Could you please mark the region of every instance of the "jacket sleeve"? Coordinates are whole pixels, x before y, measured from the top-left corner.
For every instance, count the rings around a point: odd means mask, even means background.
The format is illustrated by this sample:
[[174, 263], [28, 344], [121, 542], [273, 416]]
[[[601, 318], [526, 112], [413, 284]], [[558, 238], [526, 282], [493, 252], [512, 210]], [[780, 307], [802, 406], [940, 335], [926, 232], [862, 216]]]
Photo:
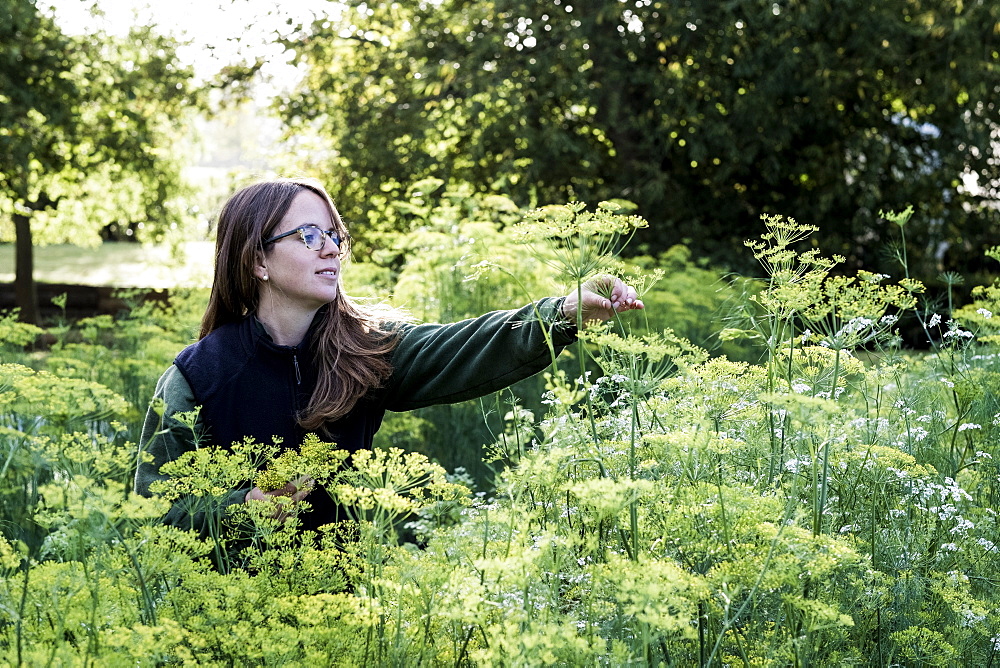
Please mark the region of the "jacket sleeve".
[[445, 325], [429, 324], [404, 326], [402, 337], [392, 357], [393, 375], [386, 393], [385, 409], [393, 411], [405, 411], [436, 404], [454, 403], [487, 395], [537, 373], [550, 364], [554, 356], [576, 338], [575, 326], [561, 319], [562, 298], [547, 298], [517, 310], [492, 312], [480, 317]]
[[[159, 473], [160, 465], [174, 460], [184, 453], [194, 448], [194, 439], [191, 429], [177, 420], [173, 414], [192, 410], [196, 407], [193, 393], [186, 379], [176, 366], [171, 365], [158, 380], [153, 399], [145, 417], [140, 440], [140, 455], [135, 478], [135, 491], [141, 495], [151, 497], [150, 485], [169, 476]], [[164, 523], [184, 529], [204, 530], [204, 512], [193, 508], [198, 499], [182, 498], [173, 505], [163, 519]], [[223, 507], [244, 501], [248, 489], [232, 490], [221, 502]], [[162, 401], [162, 410], [158, 411], [153, 405]]]

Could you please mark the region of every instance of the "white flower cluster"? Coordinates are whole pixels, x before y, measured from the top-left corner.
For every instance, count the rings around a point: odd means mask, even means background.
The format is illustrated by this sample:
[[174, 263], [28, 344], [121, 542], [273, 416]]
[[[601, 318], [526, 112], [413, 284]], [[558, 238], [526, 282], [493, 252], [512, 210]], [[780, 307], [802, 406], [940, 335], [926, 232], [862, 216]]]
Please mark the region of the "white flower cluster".
[[858, 317], [852, 319], [846, 324], [835, 334], [835, 338], [838, 338], [844, 335], [857, 334], [872, 326], [873, 322], [871, 319], [863, 317]]
[[[972, 500], [971, 495], [967, 492], [950, 477], [945, 477], [943, 484], [930, 481], [915, 479], [912, 486], [913, 494], [920, 502], [919, 508], [936, 514], [941, 513], [949, 514], [949, 519], [958, 511], [953, 504], [959, 504], [963, 502]], [[940, 519], [947, 519], [945, 516]]]
[[889, 419], [884, 417], [858, 417], [847, 424], [849, 429], [865, 438], [879, 439], [888, 437], [887, 435], [892, 425]]
[[966, 608], [961, 611], [962, 616], [961, 625], [964, 627], [970, 628], [986, 620], [987, 616], [984, 614], [979, 614], [970, 609]]
[[[953, 524], [948, 533], [960, 538], [969, 537], [975, 527], [974, 523], [962, 516], [958, 507], [962, 502], [972, 500], [971, 496], [951, 478], [945, 477], [943, 484], [930, 481], [913, 480], [912, 492], [917, 501], [915, 505], [918, 509], [934, 515], [939, 521]], [[942, 550], [958, 551], [958, 547], [950, 548], [950, 544], [940, 546]]]
[[[830, 399], [830, 391], [820, 391], [822, 392], [817, 392], [814, 396], [818, 398], [825, 399]], [[847, 388], [842, 386], [836, 388], [835, 398], [839, 399], [839, 398]]]
[[969, 520], [959, 516], [956, 521], [956, 525], [950, 529], [950, 533], [964, 535], [976, 527], [970, 520]]
[[971, 339], [975, 336], [971, 331], [963, 330], [959, 326], [952, 324], [951, 328], [943, 334], [943, 338], [950, 338], [952, 337], [960, 339]]
[[907, 471], [899, 469], [892, 467], [886, 467], [886, 471], [895, 474], [899, 480], [907, 480], [911, 478], [911, 475]]
[[985, 308], [980, 308], [975, 311], [985, 319], [991, 319], [993, 315], [990, 311]]
[[812, 464], [812, 460], [808, 457], [802, 457], [801, 459], [793, 458], [784, 463], [784, 468], [791, 473], [800, 473], [810, 468]]

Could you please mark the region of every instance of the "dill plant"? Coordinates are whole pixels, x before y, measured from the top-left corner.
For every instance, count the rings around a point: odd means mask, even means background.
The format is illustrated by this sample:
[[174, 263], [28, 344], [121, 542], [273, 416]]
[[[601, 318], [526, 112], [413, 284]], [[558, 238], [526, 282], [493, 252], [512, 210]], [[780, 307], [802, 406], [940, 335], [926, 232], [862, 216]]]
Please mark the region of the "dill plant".
[[[109, 387], [66, 362], [45, 373], [12, 364], [0, 368], [0, 662], [15, 665], [612, 665], [616, 666], [831, 665], [989, 665], [1000, 653], [1000, 607], [995, 566], [1000, 544], [997, 444], [1000, 432], [997, 284], [974, 290], [975, 301], [933, 324], [930, 312], [921, 314], [939, 345], [925, 356], [898, 350], [893, 316], [916, 310], [919, 283], [863, 273], [836, 276], [834, 261], [793, 251], [809, 231], [777, 218], [754, 249], [768, 273], [728, 333], [761, 343], [760, 363], [712, 357], [673, 333], [628, 332], [628, 319], [612, 323], [619, 331], [588, 329], [577, 351], [590, 360], [577, 379], [552, 374], [542, 416], [512, 401], [494, 450], [509, 462], [492, 492], [473, 495], [425, 458], [391, 449], [350, 456], [317, 438], [278, 454], [265, 444], [238, 445], [227, 457], [204, 446], [174, 473], [173, 496], [215, 497], [221, 518], [238, 529], [232, 543], [158, 524], [165, 500], [136, 498], [128, 483], [134, 457], [125, 426], [131, 402], [109, 386], [120, 361], [83, 347], [70, 357], [93, 359]], [[293, 507], [282, 523], [268, 504], [221, 504], [229, 486], [254, 483], [268, 489], [305, 476], [324, 484], [350, 512], [353, 521], [314, 532], [298, 530]], [[436, 507], [451, 519], [421, 526], [421, 548], [399, 542], [398, 525]], [[69, 332], [58, 359], [77, 341], [96, 346], [117, 340], [100, 320]], [[586, 213], [576, 205], [555, 215], [564, 227], [614, 213]], [[572, 245], [596, 244], [558, 236], [566, 262]], [[213, 566], [222, 551], [233, 555], [227, 568]]]
[[[587, 210], [584, 202], [542, 207], [528, 213], [515, 229], [516, 240], [554, 271], [556, 278], [574, 287], [580, 300], [585, 282], [588, 288], [609, 298], [612, 284], [601, 274], [621, 267], [615, 256], [627, 243], [636, 230], [648, 224], [640, 217], [619, 213], [623, 208], [622, 204], [614, 202], [601, 202], [593, 212]], [[561, 396], [560, 404], [571, 405], [581, 398], [589, 404], [586, 361], [588, 357], [582, 338], [577, 345], [577, 355], [581, 388], [575, 388], [567, 379], [566, 372], [561, 369], [546, 376], [546, 391]], [[583, 311], [578, 309], [576, 326], [579, 331], [583, 330]], [[598, 436], [590, 410], [591, 437], [596, 441]], [[639, 286], [645, 291], [649, 286]]]

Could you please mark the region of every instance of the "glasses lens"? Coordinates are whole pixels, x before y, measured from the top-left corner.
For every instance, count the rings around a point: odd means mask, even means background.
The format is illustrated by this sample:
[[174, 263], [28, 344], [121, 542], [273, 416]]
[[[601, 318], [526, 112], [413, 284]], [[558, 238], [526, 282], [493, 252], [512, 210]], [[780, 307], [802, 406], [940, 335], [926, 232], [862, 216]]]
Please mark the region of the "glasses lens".
[[305, 245], [309, 250], [319, 250], [322, 246], [324, 242], [324, 237], [322, 231], [315, 227], [310, 227], [301, 228], [300, 232], [301, 238]]

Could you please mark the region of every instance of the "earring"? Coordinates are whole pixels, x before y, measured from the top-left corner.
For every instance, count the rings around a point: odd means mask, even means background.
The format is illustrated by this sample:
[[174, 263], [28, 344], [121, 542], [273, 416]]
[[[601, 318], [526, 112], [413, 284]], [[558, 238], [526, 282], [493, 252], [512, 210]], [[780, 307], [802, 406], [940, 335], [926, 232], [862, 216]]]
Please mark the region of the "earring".
[[262, 278], [263, 281], [268, 281], [269, 279], [269, 277], [266, 273]]

